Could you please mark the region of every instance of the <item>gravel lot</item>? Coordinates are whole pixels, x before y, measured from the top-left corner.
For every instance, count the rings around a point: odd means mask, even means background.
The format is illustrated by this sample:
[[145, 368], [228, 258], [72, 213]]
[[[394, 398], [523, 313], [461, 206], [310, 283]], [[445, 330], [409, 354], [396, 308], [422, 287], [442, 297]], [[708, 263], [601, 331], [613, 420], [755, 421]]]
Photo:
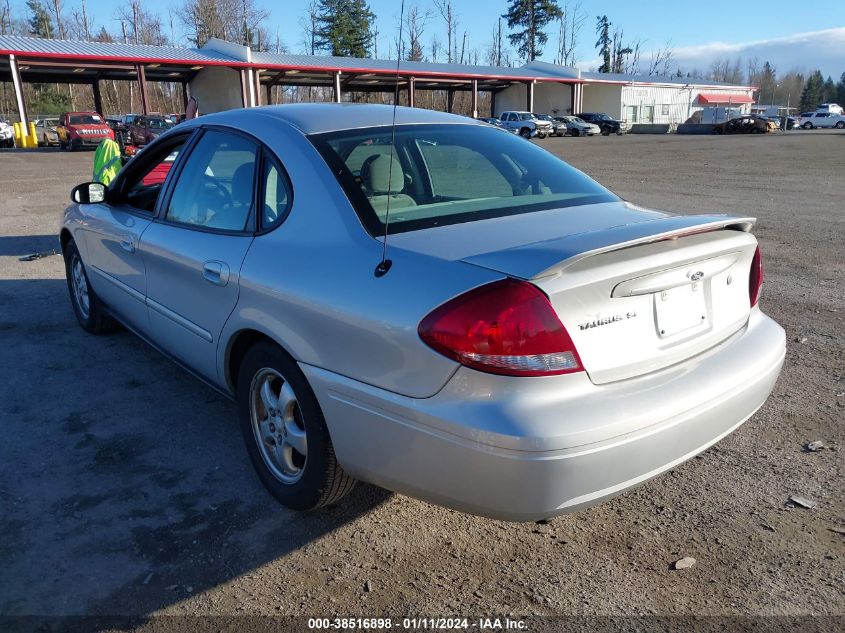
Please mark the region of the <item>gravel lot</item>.
[[[248, 463], [233, 406], [126, 332], [99, 338], [83, 334], [72, 315], [59, 256], [21, 263], [17, 257], [56, 246], [57, 224], [70, 186], [90, 176], [92, 153], [1, 151], [0, 246], [0, 430], [0, 615], [133, 614], [449, 615], [532, 614], [629, 615], [845, 615], [845, 537], [830, 528], [844, 528], [845, 298], [845, 133], [816, 131], [752, 137], [641, 136], [549, 139], [539, 142], [636, 204], [684, 212], [728, 212], [755, 216], [767, 272], [762, 307], [787, 329], [789, 346], [784, 372], [769, 402], [740, 430], [698, 458], [610, 502], [545, 524], [512, 524], [471, 517], [362, 485], [340, 507], [302, 516], [279, 507], [263, 489]], [[815, 510], [785, 507], [790, 494], [817, 500]], [[672, 571], [671, 563], [688, 555], [698, 560], [692, 568]], [[804, 443], [818, 439], [826, 445], [820, 452], [804, 452]], [[825, 619], [832, 631], [843, 622]]]

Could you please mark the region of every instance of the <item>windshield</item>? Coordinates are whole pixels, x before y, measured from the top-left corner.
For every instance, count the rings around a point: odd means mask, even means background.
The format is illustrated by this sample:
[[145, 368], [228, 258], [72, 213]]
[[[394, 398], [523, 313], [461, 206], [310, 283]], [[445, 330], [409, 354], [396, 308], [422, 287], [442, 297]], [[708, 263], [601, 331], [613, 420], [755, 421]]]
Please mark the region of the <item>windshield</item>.
[[330, 166], [367, 229], [375, 236], [384, 234], [389, 203], [389, 234], [562, 207], [617, 201], [616, 197], [591, 179], [544, 150], [513, 135], [503, 135], [485, 125], [398, 125], [395, 134], [395, 150], [391, 144], [391, 127], [334, 132], [309, 137]]
[[546, 114], [537, 115], [535, 114], [534, 116], [539, 119], [547, 121], [554, 121], [554, 120], [550, 115]]
[[521, 113], [519, 114], [520, 120], [530, 120], [535, 117], [534, 116], [533, 114], [529, 113], [525, 112], [527, 113]]
[[148, 119], [148, 127], [152, 129], [168, 129], [172, 126], [168, 122], [163, 119]]
[[79, 114], [77, 115], [69, 115], [69, 125], [94, 124], [102, 124], [102, 119], [99, 115], [95, 114]]
[[564, 117], [565, 121], [571, 123], [586, 125], [588, 124], [580, 118], [579, 117], [571, 116], [567, 116], [569, 117]]

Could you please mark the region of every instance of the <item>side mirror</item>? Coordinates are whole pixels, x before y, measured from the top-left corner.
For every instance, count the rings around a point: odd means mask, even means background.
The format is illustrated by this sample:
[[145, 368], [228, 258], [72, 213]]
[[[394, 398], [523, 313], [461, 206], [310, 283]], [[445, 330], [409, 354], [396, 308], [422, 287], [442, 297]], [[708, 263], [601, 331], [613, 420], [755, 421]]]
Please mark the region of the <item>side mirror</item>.
[[86, 182], [73, 188], [71, 192], [71, 200], [76, 203], [83, 204], [90, 204], [104, 202], [106, 198], [106, 186], [99, 182]]

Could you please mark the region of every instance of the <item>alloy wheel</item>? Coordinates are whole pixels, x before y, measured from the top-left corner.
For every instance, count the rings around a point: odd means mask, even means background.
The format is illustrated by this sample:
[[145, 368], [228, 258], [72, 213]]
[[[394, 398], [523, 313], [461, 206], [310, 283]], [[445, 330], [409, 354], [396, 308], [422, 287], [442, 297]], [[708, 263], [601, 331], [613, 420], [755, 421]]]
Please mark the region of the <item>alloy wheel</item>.
[[78, 309], [83, 319], [87, 320], [90, 316], [90, 302], [88, 284], [81, 259], [76, 255], [74, 255], [71, 264], [71, 280], [75, 301]]
[[306, 464], [308, 447], [307, 436], [298, 400], [290, 382], [286, 380], [282, 374], [273, 368], [265, 367], [256, 373], [251, 383], [249, 396], [251, 424], [254, 437], [264, 462], [275, 478], [286, 484], [294, 484], [302, 478]]

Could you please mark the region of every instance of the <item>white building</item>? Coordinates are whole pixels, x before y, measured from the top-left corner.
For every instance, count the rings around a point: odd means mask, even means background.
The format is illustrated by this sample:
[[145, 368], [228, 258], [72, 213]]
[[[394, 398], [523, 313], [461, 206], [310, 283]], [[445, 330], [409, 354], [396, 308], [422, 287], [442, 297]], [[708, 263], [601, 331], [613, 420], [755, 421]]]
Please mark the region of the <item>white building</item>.
[[[754, 86], [734, 85], [684, 78], [665, 78], [584, 72], [576, 69], [535, 61], [524, 66], [525, 69], [574, 80], [578, 83], [535, 82], [532, 86], [513, 85], [496, 93], [495, 110], [497, 115], [504, 111], [530, 109], [535, 112], [564, 115], [586, 112], [603, 112], [613, 118], [627, 121], [630, 125], [653, 124], [676, 125], [685, 122], [695, 111], [708, 106], [721, 106], [736, 107], [746, 114], [753, 102]], [[533, 92], [532, 107], [528, 108], [527, 92]]]

